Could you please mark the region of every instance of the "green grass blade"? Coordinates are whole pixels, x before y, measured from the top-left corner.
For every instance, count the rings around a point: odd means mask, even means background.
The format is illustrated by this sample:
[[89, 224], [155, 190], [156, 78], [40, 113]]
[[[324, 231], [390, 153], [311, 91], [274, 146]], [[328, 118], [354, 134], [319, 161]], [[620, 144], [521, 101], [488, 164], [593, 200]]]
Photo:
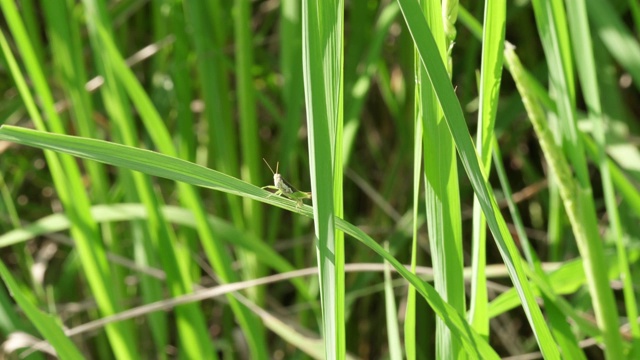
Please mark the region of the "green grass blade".
[[[150, 358], [383, 358], [388, 357], [463, 359], [533, 356], [573, 358], [608, 357], [619, 347], [627, 360], [640, 357], [640, 324], [628, 323], [638, 312], [635, 272], [640, 256], [635, 244], [640, 232], [640, 128], [633, 99], [640, 88], [640, 43], [636, 37], [640, 16], [639, 1], [533, 1], [516, 4], [501, 0], [478, 2], [447, 0], [114, 1], [102, 0], [0, 1], [5, 32], [0, 31], [0, 66], [7, 73], [0, 85], [0, 147], [0, 258], [26, 299], [69, 336], [84, 357]], [[0, 336], [10, 357], [26, 354], [20, 332], [53, 350], [45, 336], [0, 281]], [[527, 116], [536, 110], [551, 130], [558, 152], [551, 154]], [[261, 156], [300, 191], [297, 195], [273, 194], [272, 177]], [[527, 69], [506, 62], [505, 31]], [[566, 170], [567, 180], [558, 181], [554, 169]], [[4, 140], [6, 135], [45, 149]], [[515, 76], [500, 82], [504, 68]], [[43, 352], [34, 352], [34, 360], [48, 356]]]
[[610, 53], [615, 59], [633, 79], [633, 85], [640, 90], [640, 45], [635, 35], [629, 31], [611, 3], [593, 0], [588, 0], [586, 3], [589, 17], [593, 30], [600, 38], [603, 44]]
[[[183, 2], [187, 22], [195, 35], [191, 38], [196, 56], [196, 69], [198, 77], [203, 80], [198, 83], [198, 90], [202, 92], [202, 97], [205, 104], [205, 113], [208, 125], [209, 145], [209, 164], [213, 164], [227, 174], [240, 175], [239, 165], [238, 146], [232, 119], [230, 91], [228, 81], [228, 71], [225, 65], [224, 47], [226, 41], [225, 14], [219, 1], [205, 2], [198, 0], [188, 0]], [[240, 200], [233, 197], [227, 197], [231, 213], [236, 224], [243, 226], [243, 215]]]
[[[419, 216], [420, 192], [420, 186], [423, 176], [421, 171], [422, 163], [422, 144], [423, 134], [422, 119], [416, 115], [414, 125], [415, 130], [414, 141], [413, 182], [413, 187], [412, 218], [413, 222], [411, 252], [411, 271], [415, 274], [417, 265]], [[417, 356], [416, 329], [416, 289], [409, 285], [407, 296], [404, 329], [404, 342], [406, 359], [415, 360]]]
[[[287, 260], [272, 248], [251, 234], [240, 231], [231, 224], [224, 220], [213, 216], [208, 216], [206, 220], [210, 223], [216, 237], [231, 245], [240, 247], [257, 255], [261, 263], [277, 272], [287, 272], [296, 269]], [[68, 217], [63, 214], [53, 214], [38, 220], [31, 224], [0, 235], [0, 249], [31, 240], [39, 236], [45, 236], [52, 233], [68, 230], [71, 224]], [[142, 220], [148, 219], [149, 216], [144, 206], [139, 204], [94, 205], [91, 209], [91, 216], [99, 223], [105, 223]], [[172, 224], [184, 226], [191, 228], [198, 228], [192, 212], [187, 209], [166, 205], [159, 208], [162, 213]], [[309, 293], [308, 284], [298, 279], [293, 279], [294, 286], [304, 295]]]
[[[164, 153], [176, 156], [177, 152], [173, 146], [169, 133], [162, 121], [160, 116], [143, 89], [131, 71], [126, 65], [112, 42], [103, 32], [102, 38], [105, 49], [111, 58], [112, 64], [117, 70], [118, 79], [123, 84], [140, 113], [143, 121], [153, 139], [156, 146]], [[228, 282], [236, 281], [237, 275], [231, 265], [230, 257], [217, 239], [212, 236], [212, 231], [206, 219], [206, 213], [200, 196], [194, 188], [184, 183], [178, 183], [182, 203], [193, 212], [199, 224], [198, 229], [202, 244], [211, 263], [221, 280]], [[266, 346], [258, 319], [233, 298], [229, 297], [230, 305], [237, 316], [238, 321], [247, 335], [252, 354], [259, 358], [267, 355]], [[201, 336], [207, 334], [201, 332]]]
[[[387, 329], [387, 334], [389, 350], [389, 356], [391, 360], [402, 360], [402, 350], [400, 338], [400, 332], [399, 332], [397, 311], [394, 292], [390, 270], [388, 263], [385, 263], [384, 270], [384, 282], [385, 304], [385, 309]], [[388, 243], [385, 243], [385, 250], [388, 250]]]
[[[103, 141], [36, 131], [17, 127], [4, 125], [0, 129], [0, 139], [61, 152], [141, 172], [148, 174], [212, 189], [230, 194], [249, 198], [310, 217], [314, 215], [310, 206], [297, 207], [295, 201], [273, 196], [268, 192], [258, 187], [227, 175], [180, 159], [149, 151]], [[498, 359], [497, 353], [468, 324], [460, 313], [443, 301], [435, 289], [407, 269], [396, 259], [369, 236], [360, 229], [339, 218], [334, 218], [338, 228], [373, 250], [387, 261], [428, 301], [435, 313], [442, 318], [450, 329], [455, 329], [454, 334], [460, 338], [467, 352], [489, 359]]]
[[536, 17], [536, 22], [549, 68], [550, 80], [550, 85], [555, 92], [554, 101], [557, 107], [558, 117], [553, 126], [562, 145], [562, 150], [571, 161], [578, 180], [583, 188], [590, 189], [585, 158], [577, 134], [577, 125], [575, 103], [575, 84], [573, 63], [571, 57], [569, 35], [567, 30], [566, 15], [560, 2], [556, 2], [544, 0], [533, 0], [533, 5]]
[[443, 63], [437, 55], [439, 51], [434, 39], [418, 5], [414, 2], [409, 0], [398, 0], [406, 22], [419, 52], [420, 56], [444, 113], [445, 119], [455, 143], [461, 160], [485, 215], [489, 226], [514, 283], [523, 301], [523, 307], [543, 354], [550, 358], [559, 358], [558, 350], [545, 323], [540, 310], [534, 298], [524, 272], [518, 251], [497, 206], [495, 199], [486, 182], [480, 165], [479, 158], [472, 143], [461, 109]]
[[[74, 226], [71, 231], [79, 247], [77, 247], [84, 272], [102, 315], [114, 314], [119, 308], [120, 298], [113, 290], [110, 282], [116, 277], [109, 269], [100, 235], [96, 223], [88, 216], [89, 200], [85, 192], [79, 189], [84, 189], [78, 167], [72, 158], [44, 152], [54, 181], [56, 189], [66, 211], [73, 220]], [[1, 1], [0, 5], [18, 46], [27, 70], [48, 121], [46, 126], [7, 43], [4, 33], [0, 33], [0, 45], [22, 98], [37, 128], [44, 129], [48, 126], [55, 132], [64, 133], [63, 123], [55, 110], [53, 97], [45, 77], [44, 72], [36, 58], [31, 44], [26, 34], [25, 29], [14, 3], [10, 1]], [[126, 322], [107, 326], [106, 332], [116, 355], [125, 358], [132, 358], [135, 351], [134, 339], [131, 322]]]
[[[640, 217], [640, 193], [635, 186], [632, 181], [629, 180], [621, 168], [611, 159], [607, 159], [607, 163], [612, 177], [613, 182], [622, 197], [629, 206], [631, 211], [635, 214], [636, 217]], [[593, 140], [589, 138], [586, 134], [582, 134], [583, 141], [588, 155], [595, 162], [599, 161], [598, 149]]]
[[[576, 62], [581, 86], [593, 126], [593, 134], [598, 144], [598, 165], [601, 173], [606, 207], [609, 220], [616, 247], [621, 269], [621, 276], [624, 286], [623, 290], [628, 318], [633, 319], [638, 318], [638, 312], [632, 277], [626, 253], [627, 249], [623, 239], [624, 235], [618, 210], [618, 205], [608, 164], [608, 159], [605, 151], [607, 144], [606, 136], [607, 128], [605, 123], [600, 100], [600, 93], [594, 56], [587, 15], [585, 0], [579, 0], [567, 3], [567, 10], [573, 43], [575, 58], [581, 60]], [[636, 321], [631, 321], [630, 325], [636, 355], [640, 353], [640, 324]]]
[[[490, 173], [492, 141], [494, 132], [495, 118], [497, 112], [503, 60], [503, 47], [505, 35], [506, 11], [506, 1], [490, 1], [485, 3], [484, 20], [485, 25], [482, 34], [482, 63], [480, 78], [478, 124], [479, 122], [476, 138], [476, 144], [486, 176]], [[485, 271], [486, 261], [486, 223], [477, 198], [474, 198], [473, 209], [473, 251], [472, 255], [474, 271], [474, 278], [471, 284], [471, 296], [469, 318], [475, 329], [485, 336], [489, 336], [489, 320], [486, 312], [488, 300]]]
[[[70, 112], [80, 135], [93, 138], [98, 132], [93, 116], [95, 110], [92, 103], [91, 98], [85, 88], [88, 77], [85, 69], [81, 30], [78, 22], [72, 15], [67, 0], [44, 1], [43, 6], [48, 32], [55, 35], [50, 38], [51, 52], [60, 82], [60, 86], [66, 92], [70, 105]], [[100, 163], [89, 161], [84, 164], [91, 182], [91, 196], [98, 203], [109, 203], [109, 183], [105, 169]], [[165, 348], [167, 344], [167, 316], [163, 313], [156, 313], [149, 316], [151, 332], [157, 348]], [[162, 286], [157, 280], [146, 277], [141, 277], [143, 302], [150, 302], [159, 300], [162, 293]], [[110, 244], [109, 250], [113, 252], [123, 252], [119, 245], [123, 243], [114, 239], [115, 229], [108, 224], [103, 226], [102, 231], [105, 243]]]
[[[177, 296], [191, 292], [192, 275], [178, 244], [176, 234], [159, 211], [162, 202], [154, 190], [149, 177], [136, 173], [131, 174], [121, 173], [121, 179], [125, 185], [125, 195], [129, 201], [140, 201], [146, 206], [150, 219], [139, 229], [149, 235], [140, 238], [136, 245], [146, 250], [137, 252], [137, 262], [156, 264], [154, 258], [158, 258], [167, 275], [167, 287], [172, 295]], [[124, 61], [119, 55], [113, 44], [114, 36], [110, 27], [111, 23], [105, 2], [93, 0], [85, 0], [84, 4], [87, 17], [95, 19], [88, 24], [89, 38], [94, 49], [100, 56], [96, 57], [96, 65], [105, 79], [105, 85], [101, 92], [108, 112], [115, 122], [117, 139], [128, 145], [138, 144], [138, 136], [130, 104], [126, 96], [126, 91], [134, 92], [140, 88], [123, 82], [120, 78], [129, 76], [132, 70], [123, 65]], [[207, 332], [202, 311], [195, 303], [176, 308], [176, 325], [180, 330], [178, 340], [182, 352], [188, 356], [206, 356], [215, 357], [215, 353]], [[153, 130], [149, 132], [155, 145], [162, 150], [172, 146], [172, 141], [162, 121], [152, 122]], [[158, 295], [156, 285], [151, 288], [144, 288], [148, 298], [153, 298]], [[147, 107], [138, 106], [141, 115], [147, 115], [151, 110]], [[149, 126], [149, 116], [143, 116], [144, 124]], [[144, 96], [138, 93], [133, 98], [138, 99]]]
[[502, 155], [495, 136], [494, 137], [493, 153], [495, 160], [495, 166], [511, 215], [527, 261], [538, 279], [537, 283], [542, 292], [545, 307], [550, 313], [548, 317], [552, 332], [553, 332], [564, 355], [569, 353], [569, 357], [573, 359], [584, 359], [585, 355], [578, 345], [578, 341], [566, 321], [566, 317], [571, 317], [575, 312], [564, 311], [564, 313], [559, 309], [558, 302], [563, 301], [562, 305], [566, 305], [563, 309], [573, 310], [564, 299], [560, 300], [553, 290], [553, 287], [549, 278], [545, 272], [532, 244], [529, 240], [519, 211], [513, 200], [513, 196], [506, 172], [502, 163]]
[[[257, 106], [254, 81], [252, 73], [254, 62], [253, 47], [251, 27], [251, 3], [247, 0], [235, 0], [233, 7], [234, 33], [235, 43], [238, 107], [242, 164], [240, 176], [249, 183], [260, 183], [262, 166], [260, 144], [258, 136], [257, 111]], [[250, 228], [258, 237], [262, 237], [263, 217], [262, 206], [258, 203], [246, 200], [243, 205], [246, 224], [251, 224]], [[260, 268], [259, 263], [253, 254], [240, 251], [238, 254], [244, 279], [258, 278], [264, 274], [264, 270]], [[264, 304], [264, 292], [259, 289], [251, 289], [250, 298], [259, 304]]]
[[[52, 55], [62, 81], [62, 87], [67, 91], [69, 100], [73, 105], [71, 109], [77, 124], [80, 135], [89, 137], [96, 133], [96, 126], [92, 118], [93, 109], [90, 98], [85, 89], [85, 84], [88, 79], [82, 61], [82, 45], [80, 37], [80, 29], [70, 16], [68, 8], [64, 0], [55, 0], [43, 3], [43, 8], [47, 21], [49, 32], [57, 34], [51, 38]], [[92, 180], [92, 195], [100, 202], [107, 202], [108, 186], [107, 177], [104, 169], [100, 164], [88, 161], [85, 165]]]
[[[303, 112], [304, 98], [302, 63], [302, 21], [301, 2], [297, 0], [282, 0], [280, 8], [280, 71], [283, 81], [281, 92], [283, 103], [283, 113], [280, 121], [279, 116], [274, 117], [274, 121], [278, 124], [281, 135], [270, 141], [269, 147], [274, 147], [276, 156], [273, 158], [279, 160], [281, 169], [286, 169], [287, 179], [297, 182], [307, 177], [306, 164], [301, 167], [304, 171], [300, 172], [298, 163], [308, 164], [306, 152], [301, 151], [302, 144], [298, 136], [302, 128], [300, 116]], [[270, 243], [274, 242], [283, 213], [279, 211], [272, 211], [267, 221], [269, 234], [267, 238]], [[307, 254], [307, 248], [297, 246], [294, 250], [295, 263], [302, 267]], [[299, 236], [305, 231], [304, 224], [295, 219], [293, 225], [293, 236]], [[311, 320], [310, 313], [301, 314], [302, 322], [308, 325]], [[316, 319], [320, 314], [320, 309], [316, 306]], [[305, 174], [303, 178], [300, 173]]]
[[3, 262], [0, 262], [0, 274], [5, 284], [20, 308], [24, 311], [26, 315], [43, 336], [54, 348], [61, 359], [71, 359], [75, 360], [84, 358], [78, 349], [68, 337], [67, 337], [55, 318], [51, 316], [43, 314], [23, 293], [21, 288], [8, 270]]
[[310, 170], [313, 198], [314, 220], [317, 243], [321, 303], [323, 316], [322, 322], [326, 356], [332, 359], [343, 359], [346, 353], [344, 309], [344, 246], [341, 235], [336, 233], [334, 219], [337, 209], [339, 214], [342, 208], [341, 193], [342, 189], [336, 189], [335, 185], [341, 183], [342, 170], [341, 166], [342, 144], [336, 141], [342, 141], [342, 52], [343, 1], [303, 1], [303, 67], [309, 141]]
[[[417, 53], [414, 71], [417, 75], [416, 92], [419, 96], [418, 113], [421, 117], [423, 130], [423, 157], [424, 165], [426, 214], [430, 241], [431, 256], [434, 268], [434, 286], [441, 296], [461, 314], [465, 314], [465, 294], [462, 270], [463, 266], [462, 249], [462, 232], [457, 162], [453, 140], [449, 132], [436, 96], [427, 74], [420, 61]], [[447, 9], [442, 8], [438, 2], [424, 2], [422, 13], [426, 15], [428, 24], [437, 44], [437, 55], [443, 63], [451, 64], [447, 49], [452, 45], [450, 25], [443, 23], [442, 15]], [[436, 321], [436, 357], [444, 359], [457, 358], [462, 349], [461, 345], [440, 318]]]
[[588, 194], [581, 190], [577, 182], [573, 179], [569, 166], [560, 149], [556, 144], [540, 107], [529, 91], [526, 81], [520, 75], [521, 65], [513, 49], [507, 49], [505, 58], [510, 65], [511, 71], [526, 108], [548, 162], [558, 179], [559, 189], [578, 244], [584, 261], [585, 270], [598, 320], [602, 327], [608, 352], [621, 354], [622, 349], [620, 336], [617, 325], [616, 309], [613, 303], [613, 298], [605, 272], [599, 269], [607, 263], [603, 256], [604, 251], [599, 236], [597, 228], [597, 221], [594, 217], [595, 213], [592, 203], [587, 199]]

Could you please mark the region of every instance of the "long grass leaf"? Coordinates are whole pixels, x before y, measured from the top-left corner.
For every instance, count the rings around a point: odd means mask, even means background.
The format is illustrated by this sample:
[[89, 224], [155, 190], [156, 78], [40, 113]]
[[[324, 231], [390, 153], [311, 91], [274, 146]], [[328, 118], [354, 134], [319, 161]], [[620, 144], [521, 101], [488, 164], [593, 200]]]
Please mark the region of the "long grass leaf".
[[[489, 1], [485, 3], [484, 16], [484, 24], [482, 36], [482, 64], [479, 88], [479, 124], [476, 137], [476, 144], [486, 176], [490, 172], [492, 141], [494, 131], [495, 119], [498, 107], [498, 98], [501, 81], [503, 58], [503, 47], [506, 29], [506, 1]], [[489, 336], [489, 323], [486, 309], [488, 301], [485, 272], [486, 260], [486, 222], [477, 198], [474, 198], [472, 233], [473, 238], [472, 263], [474, 270], [474, 280], [471, 285], [471, 303], [469, 311], [469, 318], [475, 329], [485, 336]]]
[[483, 171], [480, 166], [479, 158], [472, 143], [460, 105], [455, 96], [454, 90], [448, 76], [444, 65], [438, 56], [438, 48], [419, 7], [415, 2], [408, 0], [398, 0], [406, 22], [417, 46], [420, 56], [444, 113], [445, 119], [455, 143], [461, 160], [485, 215], [489, 226], [499, 248], [503, 259], [510, 270], [510, 275], [523, 301], [524, 310], [543, 354], [550, 358], [559, 358], [558, 350], [545, 323], [540, 310], [534, 298], [524, 272], [518, 251], [497, 206], [495, 199], [484, 178]]
[[[178, 151], [173, 147], [168, 131], [162, 122], [161, 118], [142, 87], [115, 48], [109, 37], [102, 33], [102, 38], [106, 51], [111, 57], [112, 64], [117, 70], [118, 80], [122, 82], [134, 103], [139, 110], [143, 121], [154, 139], [154, 144], [164, 153], [176, 156]], [[206, 220], [206, 213], [201, 198], [195, 189], [187, 184], [178, 183], [178, 187], [181, 193], [181, 200], [194, 214], [198, 223], [198, 232], [201, 238], [201, 242], [212, 265], [222, 281], [234, 281], [238, 278], [236, 272], [232, 269], [229, 255], [221, 246], [220, 242], [213, 237], [210, 226]], [[261, 328], [255, 317], [236, 300], [230, 297], [229, 301], [231, 306], [248, 338], [252, 354], [258, 358], [266, 355], [266, 346]], [[201, 337], [207, 333], [199, 332]], [[207, 340], [201, 339], [200, 344]]]
[[74, 360], [83, 358], [82, 354], [69, 338], [64, 334], [63, 330], [54, 317], [43, 313], [30, 301], [9, 271], [3, 262], [0, 262], [0, 275], [17, 303], [38, 330], [49, 342], [54, 348], [58, 356], [62, 359], [70, 359]]
[[[191, 292], [192, 277], [184, 256], [180, 256], [181, 252], [174, 231], [159, 211], [162, 202], [148, 177], [137, 173], [121, 173], [121, 180], [125, 185], [125, 195], [129, 201], [141, 201], [146, 207], [149, 214], [148, 221], [141, 225], [140, 231], [145, 232], [149, 235], [138, 239], [136, 246], [145, 250], [137, 252], [136, 260], [142, 264], [155, 263], [155, 255], [167, 273], [168, 289], [175, 296]], [[113, 44], [114, 35], [105, 2], [94, 0], [84, 0], [86, 16], [95, 19], [88, 24], [89, 38], [94, 49], [101, 56], [95, 57], [96, 65], [105, 79], [105, 85], [100, 91], [106, 105], [107, 111], [115, 123], [117, 139], [128, 145], [138, 144], [138, 135], [125, 89], [136, 91], [137, 87], [129, 88], [118, 77], [126, 77], [132, 71], [126, 66], [122, 66], [123, 62]], [[180, 331], [179, 341], [182, 352], [188, 356], [208, 356], [215, 357], [215, 352], [208, 336], [201, 309], [193, 304], [176, 308], [176, 324]], [[153, 131], [149, 132], [157, 147], [163, 150], [172, 143], [164, 124], [157, 120], [153, 125]], [[139, 106], [139, 110], [143, 115], [149, 113], [149, 109]], [[145, 288], [145, 293], [154, 292], [151, 288]], [[149, 121], [143, 122], [148, 125]]]
[[[577, 63], [578, 74], [593, 126], [593, 134], [598, 144], [598, 165], [601, 173], [606, 207], [620, 263], [621, 276], [624, 286], [623, 290], [628, 318], [634, 319], [638, 317], [638, 310], [632, 282], [632, 277], [626, 252], [626, 247], [623, 239], [624, 235], [619, 214], [616, 196], [605, 150], [607, 145], [606, 135], [607, 130], [600, 100], [600, 90], [597, 78], [597, 72], [587, 16], [585, 0], [578, 0], [567, 3], [567, 10], [573, 43], [573, 48], [576, 59], [581, 59]], [[635, 353], [640, 356], [640, 325], [633, 320], [630, 324], [634, 339], [633, 344]]]
[[[387, 328], [387, 334], [389, 347], [390, 360], [398, 360], [402, 359], [402, 355], [397, 313], [394, 290], [393, 290], [391, 274], [389, 265], [385, 262], [384, 271], [384, 282], [385, 304], [385, 309]], [[385, 248], [388, 252], [388, 243], [386, 243]]]
[[[71, 231], [77, 242], [81, 262], [88, 281], [102, 314], [109, 315], [117, 311], [119, 307], [118, 295], [113, 292], [109, 284], [113, 277], [107, 263], [103, 245], [95, 222], [88, 216], [89, 200], [85, 192], [79, 190], [84, 189], [78, 167], [72, 158], [44, 152], [58, 193], [67, 212], [73, 220], [74, 226]], [[0, 33], [0, 45], [22, 98], [37, 128], [44, 130], [49, 126], [54, 132], [63, 133], [64, 129], [62, 122], [55, 110], [52, 93], [46, 80], [43, 69], [37, 60], [14, 2], [3, 0], [0, 5], [21, 53], [25, 65], [48, 121], [45, 125], [31, 93], [4, 36], [4, 32]], [[121, 323], [108, 326], [106, 331], [115, 353], [124, 358], [132, 358], [135, 351], [132, 323]]]
[[[186, 161], [150, 151], [103, 141], [37, 131], [5, 125], [0, 128], [0, 139], [62, 152], [76, 156], [138, 171], [148, 174], [207, 188], [259, 201], [310, 217], [314, 216], [312, 209], [305, 205], [299, 208], [295, 201], [273, 196], [263, 189], [230, 176]], [[395, 258], [362, 230], [339, 218], [334, 218], [337, 228], [361, 242], [386, 260], [428, 301], [435, 313], [442, 318], [450, 329], [455, 329], [454, 333], [462, 342], [467, 352], [489, 359], [497, 359], [498, 357], [494, 350], [470, 327], [461, 314], [443, 300], [433, 288], [407, 269]]]
[[550, 165], [557, 177], [560, 192], [578, 244], [583, 255], [585, 271], [599, 322], [603, 328], [604, 337], [608, 352], [612, 354], [620, 353], [622, 349], [620, 335], [617, 329], [616, 309], [613, 304], [613, 298], [605, 272], [598, 269], [607, 263], [603, 256], [604, 252], [600, 241], [595, 219], [586, 220], [596, 215], [590, 200], [586, 199], [588, 195], [573, 178], [569, 166], [560, 149], [556, 143], [545, 119], [542, 110], [534, 98], [532, 98], [519, 70], [521, 66], [513, 48], [507, 50], [505, 58], [510, 65], [511, 70], [528, 113], [539, 139], [541, 146]]
[[[414, 70], [417, 75], [416, 92], [419, 96], [418, 113], [422, 121], [423, 133], [423, 152], [425, 187], [425, 201], [432, 262], [435, 269], [434, 286], [444, 299], [463, 315], [465, 312], [465, 293], [462, 278], [463, 259], [462, 254], [462, 230], [460, 210], [460, 200], [458, 178], [458, 166], [452, 137], [443, 118], [443, 114], [434, 91], [417, 52]], [[448, 9], [444, 6], [453, 2], [446, 2], [441, 5], [435, 1], [424, 2], [423, 10], [437, 45], [437, 54], [443, 63], [452, 64], [447, 50], [453, 45], [451, 19], [444, 20], [443, 18]], [[461, 345], [440, 318], [436, 321], [436, 358], [453, 359], [458, 357], [462, 349]], [[450, 67], [446, 69], [450, 73], [452, 69]]]
[[343, 235], [337, 234], [335, 229], [334, 214], [340, 214], [342, 209], [341, 188], [335, 187], [342, 182], [342, 159], [337, 157], [342, 155], [342, 70], [343, 4], [342, 0], [330, 1], [320, 1], [308, 0], [303, 2], [303, 69], [309, 140], [310, 169], [314, 207], [314, 221], [316, 236], [318, 240], [317, 247], [321, 299], [326, 357], [334, 359], [343, 359], [346, 352], [344, 310], [344, 252]]

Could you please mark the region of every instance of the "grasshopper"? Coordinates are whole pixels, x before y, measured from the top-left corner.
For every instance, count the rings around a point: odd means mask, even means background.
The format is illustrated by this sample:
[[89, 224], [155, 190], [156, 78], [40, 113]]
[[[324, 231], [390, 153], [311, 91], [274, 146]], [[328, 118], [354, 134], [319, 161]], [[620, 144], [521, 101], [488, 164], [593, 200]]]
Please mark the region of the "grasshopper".
[[275, 195], [281, 195], [292, 200], [296, 201], [296, 207], [302, 207], [304, 199], [311, 199], [312, 197], [311, 192], [306, 192], [300, 191], [293, 187], [289, 182], [284, 179], [278, 171], [279, 165], [279, 161], [276, 166], [276, 171], [274, 172], [267, 161], [263, 158], [264, 162], [266, 163], [273, 175], [274, 185], [268, 185], [261, 188], [266, 189], [276, 190]]

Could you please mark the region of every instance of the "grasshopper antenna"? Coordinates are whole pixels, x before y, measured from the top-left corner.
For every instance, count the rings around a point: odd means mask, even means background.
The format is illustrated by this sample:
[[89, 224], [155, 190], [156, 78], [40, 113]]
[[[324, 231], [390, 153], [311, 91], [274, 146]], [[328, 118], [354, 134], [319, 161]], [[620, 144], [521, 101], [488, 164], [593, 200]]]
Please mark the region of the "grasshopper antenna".
[[269, 164], [264, 157], [263, 160], [268, 167], [272, 173], [273, 174], [275, 175], [277, 173], [278, 169], [279, 162], [277, 165], [277, 168], [275, 174], [274, 172], [272, 168], [271, 168]]

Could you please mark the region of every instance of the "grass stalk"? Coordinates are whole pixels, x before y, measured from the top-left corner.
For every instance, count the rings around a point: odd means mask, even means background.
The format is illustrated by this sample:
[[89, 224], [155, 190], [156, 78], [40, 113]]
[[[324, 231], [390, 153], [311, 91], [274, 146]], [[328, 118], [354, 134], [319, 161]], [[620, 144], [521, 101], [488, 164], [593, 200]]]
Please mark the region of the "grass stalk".
[[344, 308], [344, 250], [343, 235], [335, 229], [334, 216], [342, 214], [342, 99], [343, 79], [342, 75], [343, 55], [342, 43], [343, 29], [343, 2], [339, 0], [330, 2], [316, 1], [303, 1], [303, 67], [309, 141], [310, 167], [318, 261], [320, 285], [320, 291], [323, 319], [322, 324], [325, 343], [325, 357], [334, 359], [343, 359], [346, 354]]

